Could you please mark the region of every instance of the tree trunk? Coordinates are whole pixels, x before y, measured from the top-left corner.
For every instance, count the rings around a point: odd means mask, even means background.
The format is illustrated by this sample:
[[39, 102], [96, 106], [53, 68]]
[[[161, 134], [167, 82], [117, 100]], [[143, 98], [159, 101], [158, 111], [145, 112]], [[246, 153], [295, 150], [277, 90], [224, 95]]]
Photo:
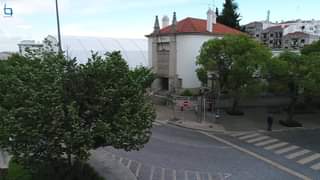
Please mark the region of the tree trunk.
[[233, 99], [232, 113], [233, 112], [237, 112], [238, 104], [239, 104], [239, 100], [238, 96], [235, 96]]
[[294, 121], [293, 120], [293, 117], [295, 109], [295, 106], [297, 102], [297, 97], [295, 96], [291, 98], [291, 101], [287, 112], [288, 114], [287, 120], [285, 121], [290, 122]]
[[68, 152], [69, 151], [67, 154], [68, 164], [70, 168], [71, 168], [73, 164], [72, 163], [72, 158], [71, 151], [69, 148]]

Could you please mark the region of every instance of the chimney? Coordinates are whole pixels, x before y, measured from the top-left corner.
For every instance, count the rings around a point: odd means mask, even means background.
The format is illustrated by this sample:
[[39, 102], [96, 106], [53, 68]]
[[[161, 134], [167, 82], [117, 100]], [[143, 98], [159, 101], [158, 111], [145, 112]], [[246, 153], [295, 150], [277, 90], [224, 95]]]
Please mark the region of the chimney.
[[216, 21], [216, 18], [214, 17], [216, 17], [214, 12], [210, 7], [209, 10], [207, 12], [207, 31], [209, 32], [213, 32], [213, 22], [215, 25]]
[[173, 13], [172, 27], [172, 31], [175, 32], [176, 32], [176, 31], [177, 26], [176, 28], [177, 24], [176, 12]]
[[154, 27], [154, 33], [159, 33], [160, 29], [158, 16], [156, 16]]
[[170, 21], [168, 16], [165, 15], [162, 19], [162, 28], [169, 26], [169, 22], [170, 24], [169, 20]]

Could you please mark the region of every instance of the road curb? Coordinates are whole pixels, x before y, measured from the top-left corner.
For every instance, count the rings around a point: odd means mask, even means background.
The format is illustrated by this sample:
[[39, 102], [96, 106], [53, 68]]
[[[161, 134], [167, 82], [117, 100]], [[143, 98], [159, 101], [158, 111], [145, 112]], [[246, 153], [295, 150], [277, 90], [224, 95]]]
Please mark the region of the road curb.
[[200, 128], [189, 127], [179, 123], [171, 122], [173, 121], [168, 121], [168, 124], [182, 128], [183, 128], [196, 131], [210, 132], [213, 133], [226, 133], [224, 134], [228, 133], [232, 133], [230, 131], [222, 130], [208, 130]]

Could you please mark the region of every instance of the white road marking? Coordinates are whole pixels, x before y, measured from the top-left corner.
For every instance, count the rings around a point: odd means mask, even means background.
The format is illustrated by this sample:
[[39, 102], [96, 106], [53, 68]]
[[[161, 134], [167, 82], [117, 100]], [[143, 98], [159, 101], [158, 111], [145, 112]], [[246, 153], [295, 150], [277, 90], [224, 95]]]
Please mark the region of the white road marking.
[[317, 154], [314, 154], [305, 158], [302, 159], [298, 161], [297, 162], [301, 164], [306, 164], [320, 158], [320, 154], [319, 153], [315, 153]]
[[207, 135], [207, 136], [212, 138], [220, 142], [228, 145], [240, 151], [248, 154], [258, 159], [270, 164], [271, 165], [283, 171], [284, 171], [293, 176], [295, 176], [301, 179], [306, 180], [312, 180], [312, 179], [291, 169], [288, 168], [278, 163], [265, 158], [266, 157], [262, 157], [262, 156], [250, 151], [232, 143], [216, 136], [205, 132], [201, 132], [200, 130], [200, 133]]
[[236, 137], [240, 136], [251, 133], [249, 132], [243, 132], [239, 133], [231, 134], [232, 137]]
[[125, 166], [129, 169], [132, 163], [132, 160], [129, 160], [127, 166]]
[[263, 136], [261, 137], [260, 137], [252, 139], [245, 141], [248, 143], [253, 143], [264, 140], [271, 138], [268, 136]]
[[277, 154], [282, 154], [295, 150], [299, 148], [298, 146], [293, 145], [282, 149], [280, 149], [274, 152]]
[[123, 158], [121, 157], [120, 156], [119, 163], [122, 164]]
[[188, 180], [188, 171], [184, 171], [185, 179], [186, 180]]
[[161, 168], [161, 180], [165, 180], [165, 169], [163, 168]]
[[173, 170], [172, 173], [173, 180], [177, 180], [176, 174], [176, 170]]
[[288, 145], [289, 144], [285, 142], [282, 142], [275, 144], [265, 147], [264, 149], [268, 150], [272, 150], [278, 148]]
[[155, 168], [156, 167], [152, 166], [150, 174], [150, 180], [154, 180], [153, 179]]
[[293, 159], [300, 156], [304, 155], [312, 151], [308, 150], [305, 149], [288, 155], [285, 157], [288, 159]]
[[242, 140], [251, 138], [261, 135], [257, 133], [253, 133], [255, 134], [251, 134], [239, 137], [240, 140]]
[[142, 166], [141, 163], [138, 163], [137, 170], [136, 168], [135, 176], [138, 177], [140, 172], [141, 166]]
[[320, 163], [318, 163], [312, 166], [310, 167], [314, 170], [320, 170]]
[[224, 174], [224, 179], [227, 179], [231, 177], [233, 175], [231, 174]]
[[196, 180], [201, 180], [201, 177], [199, 172], [196, 172]]
[[272, 139], [262, 142], [254, 144], [256, 146], [262, 146], [277, 142], [280, 140], [277, 139]]

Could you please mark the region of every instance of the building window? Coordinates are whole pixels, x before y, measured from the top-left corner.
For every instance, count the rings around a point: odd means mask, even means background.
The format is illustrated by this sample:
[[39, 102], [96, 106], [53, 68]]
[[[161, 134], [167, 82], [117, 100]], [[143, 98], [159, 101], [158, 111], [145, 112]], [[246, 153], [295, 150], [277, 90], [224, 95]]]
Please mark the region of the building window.
[[258, 34], [256, 34], [256, 37], [259, 38], [261, 36]]
[[275, 35], [272, 33], [271, 32], [270, 37], [273, 37]]
[[273, 44], [273, 40], [270, 40], [269, 43], [272, 44]]
[[305, 39], [303, 39], [302, 38], [301, 43], [305, 43]]

